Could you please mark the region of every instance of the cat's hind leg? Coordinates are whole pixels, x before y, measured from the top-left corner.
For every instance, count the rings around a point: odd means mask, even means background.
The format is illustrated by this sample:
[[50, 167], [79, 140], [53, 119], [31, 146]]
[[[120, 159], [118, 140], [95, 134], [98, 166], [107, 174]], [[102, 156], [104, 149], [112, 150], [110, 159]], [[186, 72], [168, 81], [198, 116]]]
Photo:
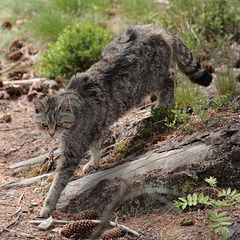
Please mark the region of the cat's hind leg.
[[161, 107], [168, 108], [170, 106], [172, 106], [173, 107], [175, 103], [174, 100], [174, 78], [173, 74], [170, 74], [169, 78], [167, 78], [164, 82], [163, 86], [158, 92], [158, 98], [157, 103], [155, 107], [156, 108], [163, 108]]
[[90, 148], [92, 155], [89, 162], [83, 167], [83, 170], [84, 174], [88, 173], [93, 170], [98, 168], [100, 162], [101, 156], [101, 139], [97, 139], [92, 142], [89, 148]]

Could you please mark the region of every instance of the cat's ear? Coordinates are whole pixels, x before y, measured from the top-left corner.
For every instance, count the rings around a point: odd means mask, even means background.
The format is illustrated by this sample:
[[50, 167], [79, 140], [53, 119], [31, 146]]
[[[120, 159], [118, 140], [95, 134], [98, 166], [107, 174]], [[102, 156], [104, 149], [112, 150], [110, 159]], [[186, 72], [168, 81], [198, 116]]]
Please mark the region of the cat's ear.
[[45, 104], [43, 100], [35, 99], [34, 102], [35, 109], [35, 113], [39, 113], [43, 112], [45, 108]]
[[60, 111], [67, 112], [65, 113], [70, 112], [72, 111], [69, 97], [67, 96], [63, 98], [59, 101], [58, 106], [57, 108], [62, 110]]

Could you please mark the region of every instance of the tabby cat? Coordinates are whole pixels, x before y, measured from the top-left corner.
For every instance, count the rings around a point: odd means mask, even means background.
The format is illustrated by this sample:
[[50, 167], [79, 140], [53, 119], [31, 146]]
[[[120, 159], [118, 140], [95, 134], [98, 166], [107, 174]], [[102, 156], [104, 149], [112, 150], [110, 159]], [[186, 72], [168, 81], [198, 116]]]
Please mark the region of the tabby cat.
[[59, 160], [53, 182], [44, 203], [40, 216], [45, 217], [49, 216], [55, 208], [61, 193], [74, 173], [80, 160], [88, 149], [92, 150], [92, 156], [88, 164], [83, 169], [86, 174], [92, 169], [98, 167], [101, 155], [100, 150], [100, 144], [101, 132], [117, 121], [120, 116], [125, 113], [149, 94], [160, 92], [157, 107], [166, 106], [174, 103], [174, 85], [173, 80], [170, 75], [170, 68], [173, 60], [175, 60], [180, 70], [184, 73], [194, 82], [207, 87], [211, 83], [212, 77], [207, 71], [203, 69], [180, 39], [179, 39], [157, 25], [151, 24], [149, 25], [140, 25], [129, 27], [122, 35], [111, 42], [103, 51], [101, 60], [84, 73], [79, 73], [72, 77], [69, 84], [64, 92], [48, 98], [34, 101], [35, 109], [35, 121], [39, 128], [51, 136], [58, 135], [61, 137], [61, 146], [62, 154]]

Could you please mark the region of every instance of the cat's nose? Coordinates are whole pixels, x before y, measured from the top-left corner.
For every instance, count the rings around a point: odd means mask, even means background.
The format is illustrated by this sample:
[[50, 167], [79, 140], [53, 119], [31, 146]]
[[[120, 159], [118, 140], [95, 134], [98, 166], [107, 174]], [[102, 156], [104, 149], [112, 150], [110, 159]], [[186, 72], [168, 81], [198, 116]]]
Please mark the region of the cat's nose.
[[54, 135], [54, 133], [49, 133], [49, 134], [52, 138]]

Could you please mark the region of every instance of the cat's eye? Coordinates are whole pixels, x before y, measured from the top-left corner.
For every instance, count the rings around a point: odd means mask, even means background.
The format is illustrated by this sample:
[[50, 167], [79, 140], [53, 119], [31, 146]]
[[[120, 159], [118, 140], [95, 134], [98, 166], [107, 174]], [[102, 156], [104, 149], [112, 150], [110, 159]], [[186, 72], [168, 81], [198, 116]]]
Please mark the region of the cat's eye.
[[47, 128], [48, 128], [48, 125], [44, 123], [42, 123], [42, 127]]
[[56, 128], [59, 128], [63, 126], [63, 123], [57, 123], [56, 126]]

